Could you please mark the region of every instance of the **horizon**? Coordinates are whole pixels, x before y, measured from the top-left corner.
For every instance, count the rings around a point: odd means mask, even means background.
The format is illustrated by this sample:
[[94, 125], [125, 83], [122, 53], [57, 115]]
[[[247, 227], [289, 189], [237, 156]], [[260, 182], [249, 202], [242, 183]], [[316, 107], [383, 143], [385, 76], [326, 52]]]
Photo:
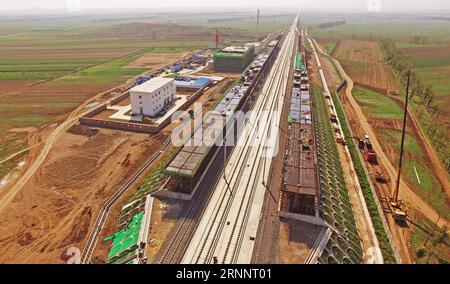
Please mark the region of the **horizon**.
[[341, 12], [401, 13], [407, 14], [428, 13], [446, 13], [450, 12], [450, 1], [432, 0], [400, 0], [396, 1], [378, 0], [351, 0], [341, 1], [319, 0], [305, 0], [301, 1], [291, 0], [277, 0], [276, 4], [254, 0], [229, 0], [226, 2], [211, 2], [204, 0], [191, 0], [188, 5], [183, 0], [174, 0], [170, 2], [158, 0], [151, 1], [139, 0], [118, 1], [96, 0], [20, 0], [13, 2], [8, 2], [0, 7], [0, 13], [20, 13], [41, 12], [78, 13], [101, 12], [134, 11], [138, 9], [142, 12], [150, 10], [154, 12], [163, 12], [166, 10], [173, 12], [189, 12], [211, 10], [227, 10], [223, 12], [226, 12], [238, 10], [245, 11], [259, 8], [263, 11], [269, 9], [273, 12], [278, 11], [295, 9], [313, 12]]

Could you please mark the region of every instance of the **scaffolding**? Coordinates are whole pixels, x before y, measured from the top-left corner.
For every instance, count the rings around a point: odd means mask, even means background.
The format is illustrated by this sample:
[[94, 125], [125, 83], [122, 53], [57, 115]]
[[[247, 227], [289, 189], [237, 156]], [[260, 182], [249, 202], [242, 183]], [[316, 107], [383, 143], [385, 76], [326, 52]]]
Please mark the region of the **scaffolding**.
[[255, 46], [249, 46], [247, 47], [238, 48], [236, 47], [228, 47], [217, 52], [213, 53], [214, 65], [214, 70], [221, 72], [242, 72], [251, 62], [254, 56], [255, 52]]

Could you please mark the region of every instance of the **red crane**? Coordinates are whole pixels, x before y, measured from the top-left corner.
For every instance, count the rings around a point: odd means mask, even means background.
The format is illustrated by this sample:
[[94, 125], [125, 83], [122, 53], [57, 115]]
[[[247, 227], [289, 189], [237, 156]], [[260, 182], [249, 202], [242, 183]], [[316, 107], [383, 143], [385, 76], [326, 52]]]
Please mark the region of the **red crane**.
[[219, 32], [217, 28], [216, 30], [216, 49], [219, 49], [219, 45], [220, 41], [219, 36]]

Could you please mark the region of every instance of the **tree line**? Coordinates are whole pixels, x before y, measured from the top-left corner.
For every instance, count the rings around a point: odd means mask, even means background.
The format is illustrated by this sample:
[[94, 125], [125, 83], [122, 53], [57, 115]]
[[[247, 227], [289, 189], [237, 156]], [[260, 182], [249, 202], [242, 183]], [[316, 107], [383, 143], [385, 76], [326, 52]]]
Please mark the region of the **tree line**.
[[[430, 115], [431, 121], [426, 131], [437, 151], [441, 153], [441, 158], [448, 172], [450, 169], [450, 155], [447, 138], [447, 131], [445, 126], [440, 122], [443, 114], [441, 110], [434, 104], [435, 94], [432, 85], [424, 81], [413, 71], [411, 71], [410, 90], [410, 98], [416, 98], [417, 106], [417, 111], [419, 118], [425, 110]], [[390, 65], [397, 73], [401, 85], [405, 90], [407, 82], [409, 70], [412, 70], [414, 66], [410, 58], [407, 56], [396, 46], [395, 41], [390, 38], [381, 38], [380, 44]], [[423, 107], [419, 109], [420, 106], [424, 106]]]
[[337, 26], [346, 24], [346, 21], [344, 20], [338, 20], [340, 21], [329, 22], [323, 23], [318, 25], [318, 26], [320, 29], [329, 28]]

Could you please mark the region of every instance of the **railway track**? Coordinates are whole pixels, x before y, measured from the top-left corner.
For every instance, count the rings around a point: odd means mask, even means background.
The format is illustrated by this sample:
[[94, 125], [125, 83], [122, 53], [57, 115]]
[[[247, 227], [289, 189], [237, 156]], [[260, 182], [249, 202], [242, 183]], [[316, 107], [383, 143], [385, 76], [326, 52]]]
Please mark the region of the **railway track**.
[[[251, 263], [260, 264], [271, 264], [279, 262], [279, 255], [278, 246], [280, 221], [278, 213], [279, 200], [280, 196], [281, 177], [283, 173], [283, 167], [285, 151], [288, 141], [288, 123], [287, 118], [290, 111], [290, 102], [292, 94], [292, 88], [288, 87], [281, 117], [280, 130], [282, 134], [280, 136], [280, 151], [278, 155], [283, 157], [283, 160], [276, 157], [274, 157], [269, 176], [268, 189], [264, 200], [263, 211], [259, 222], [252, 259]], [[292, 71], [288, 82], [293, 82], [294, 78], [294, 72]], [[298, 49], [298, 39], [295, 48]]]
[[[267, 138], [273, 127], [270, 123], [273, 118], [279, 121], [279, 108], [283, 101], [285, 88], [282, 88], [288, 77], [286, 66], [292, 62], [293, 49], [290, 45], [294, 37], [293, 27], [291, 28], [285, 40], [277, 62], [262, 93], [256, 104], [256, 114], [249, 121], [261, 121], [264, 111], [268, 111], [269, 115], [262, 123], [262, 133], [256, 132], [259, 125], [247, 124], [244, 131], [247, 135], [241, 136], [243, 144], [234, 150], [222, 177], [219, 182], [204, 214], [183, 258], [182, 263], [241, 263], [250, 262], [251, 253], [240, 258], [241, 249], [245, 247], [244, 251], [251, 251], [253, 247], [244, 241], [244, 236], [254, 233], [255, 228], [254, 224], [249, 224], [250, 217], [259, 216], [262, 202], [254, 197], [264, 195], [267, 186], [262, 184], [260, 177], [264, 182], [270, 168], [271, 159], [261, 157], [266, 145], [259, 143], [263, 140], [259, 135]], [[252, 146], [255, 141], [257, 146]]]
[[[184, 215], [177, 225], [175, 232], [171, 233], [171, 237], [167, 242], [163, 249], [163, 253], [158, 257], [156, 263], [165, 264], [175, 264], [179, 262], [183, 256], [184, 251], [188, 243], [197, 223], [195, 220], [197, 220], [207, 204], [211, 194], [210, 187], [212, 186], [208, 183], [212, 180], [218, 181], [218, 177], [223, 173], [215, 171], [216, 168], [220, 168], [223, 164], [223, 161], [227, 159], [222, 149], [218, 149], [212, 158], [210, 163], [207, 168], [211, 170], [206, 171], [201, 178], [201, 182], [197, 186], [199, 187], [196, 192], [195, 197], [189, 205]], [[213, 172], [216, 172], [217, 176], [213, 176]], [[208, 175], [208, 179], [204, 177]]]
[[[200, 178], [200, 182], [197, 186], [196, 193], [191, 201], [187, 204], [185, 209], [175, 228], [170, 235], [171, 237], [167, 240], [155, 259], [154, 263], [169, 264], [180, 263], [189, 242], [199, 222], [200, 217], [208, 203], [212, 193], [211, 189], [216, 187], [219, 180], [223, 173], [224, 165], [235, 146], [219, 146], [202, 176]], [[252, 109], [255, 103], [254, 99], [260, 91], [260, 84], [263, 84], [267, 76], [267, 71], [263, 71], [270, 66], [264, 66], [255, 84], [255, 86], [243, 103], [242, 110], [245, 111]], [[277, 52], [274, 50], [270, 55], [267, 64], [271, 65]], [[232, 135], [233, 128], [230, 128], [226, 135]], [[217, 169], [223, 169], [218, 172]], [[211, 183], [212, 180], [216, 182]]]
[[87, 242], [84, 248], [81, 260], [80, 262], [85, 264], [90, 262], [94, 250], [98, 241], [99, 236], [110, 210], [115, 203], [131, 186], [148, 168], [161, 154], [168, 147], [170, 143], [170, 136], [157, 151], [135, 172], [119, 189], [102, 207], [100, 212], [96, 219], [94, 226], [91, 231]]

